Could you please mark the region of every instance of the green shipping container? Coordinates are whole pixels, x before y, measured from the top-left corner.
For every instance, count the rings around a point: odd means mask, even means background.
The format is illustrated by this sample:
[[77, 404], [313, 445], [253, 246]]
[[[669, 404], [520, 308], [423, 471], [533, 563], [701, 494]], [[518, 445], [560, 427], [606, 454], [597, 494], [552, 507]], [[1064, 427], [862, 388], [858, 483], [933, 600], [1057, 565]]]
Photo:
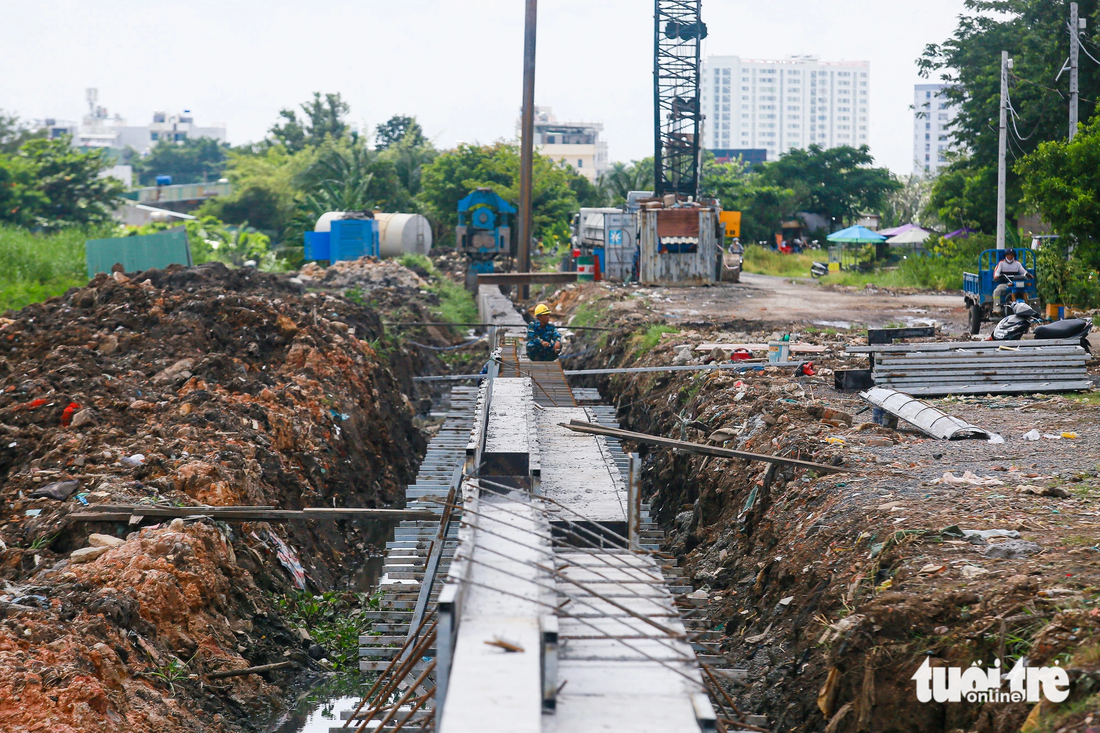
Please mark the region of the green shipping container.
[[148, 235], [90, 240], [86, 241], [86, 266], [89, 279], [101, 272], [110, 272], [113, 265], [119, 262], [128, 273], [153, 268], [162, 269], [172, 264], [179, 264], [189, 266], [193, 264], [185, 227], [181, 227]]

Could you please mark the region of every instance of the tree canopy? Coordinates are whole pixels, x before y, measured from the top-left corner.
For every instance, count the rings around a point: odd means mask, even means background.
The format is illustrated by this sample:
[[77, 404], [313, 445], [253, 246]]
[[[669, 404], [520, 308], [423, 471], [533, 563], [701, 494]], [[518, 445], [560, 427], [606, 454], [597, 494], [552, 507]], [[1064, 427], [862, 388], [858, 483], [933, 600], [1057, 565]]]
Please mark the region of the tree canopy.
[[[421, 200], [445, 232], [457, 224], [457, 202], [478, 187], [488, 187], [507, 201], [515, 203], [519, 196], [519, 150], [515, 144], [499, 142], [488, 146], [462, 145], [452, 151], [443, 152], [423, 170]], [[532, 220], [535, 236], [542, 237], [559, 231], [569, 220], [579, 204], [570, 182], [580, 176], [570, 169], [562, 168], [547, 156], [536, 153], [533, 166]]]
[[318, 146], [324, 142], [326, 138], [339, 139], [350, 135], [350, 126], [344, 121], [351, 108], [338, 93], [328, 93], [323, 96], [320, 92], [314, 92], [312, 99], [298, 106], [304, 115], [300, 120], [296, 111], [290, 108], [285, 108], [279, 111], [280, 120], [269, 130], [272, 137], [291, 152], [298, 152], [309, 146]]
[[[1022, 213], [1020, 180], [1011, 165], [1036, 149], [1041, 142], [1068, 137], [1068, 73], [1060, 73], [1069, 53], [1068, 4], [1037, 0], [967, 0], [953, 35], [941, 44], [929, 44], [918, 64], [924, 77], [938, 72], [950, 86], [945, 93], [958, 109], [952, 133], [958, 147], [966, 151], [939, 176], [932, 192], [930, 206], [947, 225], [976, 227], [988, 232], [996, 228], [995, 187], [997, 163], [1001, 51], [1007, 50], [1015, 65], [1010, 74], [1011, 122], [1009, 126], [1007, 209], [1010, 218]], [[1097, 0], [1079, 0], [1079, 15], [1089, 20], [1080, 64], [1081, 120], [1090, 119], [1100, 98], [1100, 65], [1092, 62], [1085, 53], [1100, 57], [1098, 27], [1100, 4]], [[988, 186], [991, 176], [995, 186], [991, 197]]]
[[224, 175], [227, 164], [229, 145], [210, 138], [189, 138], [179, 142], [162, 140], [143, 157], [131, 159], [135, 174], [142, 185], [154, 185], [157, 175], [171, 175], [173, 184], [200, 183], [216, 181]]
[[99, 224], [108, 221], [124, 186], [115, 179], [99, 175], [111, 165], [102, 151], [83, 152], [72, 147], [71, 140], [66, 137], [57, 139], [33, 138], [23, 143], [14, 154], [0, 155], [0, 220], [28, 227], [51, 229]]
[[389, 120], [378, 127], [375, 132], [375, 149], [384, 150], [408, 138], [407, 144], [413, 147], [423, 147], [429, 144], [428, 139], [424, 136], [422, 128], [413, 116], [394, 115]]
[[876, 167], [867, 147], [854, 148], [848, 146], [826, 149], [812, 144], [807, 150], [792, 150], [782, 155], [779, 160], [758, 165], [751, 169], [740, 162], [716, 163], [711, 155], [704, 163], [702, 192], [720, 200], [724, 208], [740, 210], [742, 214], [742, 236], [750, 240], [770, 240], [782, 220], [796, 216], [802, 212], [817, 214], [831, 224], [830, 230], [839, 229], [856, 219], [863, 212], [881, 210], [887, 203], [889, 195], [903, 187], [888, 169]]

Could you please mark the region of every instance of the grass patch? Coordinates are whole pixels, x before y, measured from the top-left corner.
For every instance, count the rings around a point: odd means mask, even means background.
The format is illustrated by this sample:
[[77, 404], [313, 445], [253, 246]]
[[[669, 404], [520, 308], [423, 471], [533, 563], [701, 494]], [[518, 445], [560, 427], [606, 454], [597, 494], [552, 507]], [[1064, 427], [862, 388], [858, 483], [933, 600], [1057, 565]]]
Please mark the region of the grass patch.
[[1100, 405], [1100, 391], [1092, 391], [1092, 392], [1069, 394], [1064, 396], [1064, 398], [1083, 404], [1090, 405]]
[[827, 254], [822, 252], [815, 254], [806, 253], [796, 254], [785, 254], [760, 245], [751, 245], [746, 247], [743, 259], [743, 268], [745, 272], [751, 273], [785, 277], [809, 277], [811, 268], [816, 256], [818, 260], [827, 259]]
[[21, 308], [29, 304], [63, 294], [70, 288], [87, 284], [84, 243], [87, 239], [104, 235], [99, 232], [91, 232], [81, 229], [68, 229], [49, 234], [37, 234], [12, 226], [0, 225], [0, 311]]
[[350, 671], [358, 668], [358, 637], [371, 629], [372, 621], [364, 617], [368, 611], [380, 609], [381, 593], [371, 596], [365, 594], [329, 592], [317, 595], [303, 591], [278, 598], [278, 605], [297, 623], [308, 631], [313, 641], [326, 649], [329, 660], [337, 671]]
[[569, 325], [581, 327], [586, 327], [603, 325], [607, 309], [600, 301], [588, 301], [580, 304], [576, 309]]
[[631, 350], [636, 358], [654, 349], [660, 342], [663, 334], [674, 333], [678, 333], [678, 329], [665, 325], [655, 324], [648, 327], [644, 332], [634, 335], [631, 340]]
[[478, 309], [473, 296], [463, 285], [456, 283], [438, 272], [427, 255], [407, 253], [397, 259], [400, 264], [410, 269], [418, 269], [428, 272], [434, 281], [429, 285], [429, 290], [435, 293], [440, 299], [440, 305], [432, 311], [440, 320], [455, 324], [460, 323], [472, 323], [478, 321]]

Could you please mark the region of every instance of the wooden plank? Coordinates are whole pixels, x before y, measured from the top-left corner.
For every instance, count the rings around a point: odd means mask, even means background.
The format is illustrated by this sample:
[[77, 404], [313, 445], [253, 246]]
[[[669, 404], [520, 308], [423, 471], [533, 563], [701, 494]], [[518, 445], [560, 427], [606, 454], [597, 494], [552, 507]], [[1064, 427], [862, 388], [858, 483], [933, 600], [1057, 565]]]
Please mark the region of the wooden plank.
[[548, 284], [569, 283], [577, 281], [577, 272], [519, 272], [517, 273], [484, 273], [478, 274], [478, 285], [502, 284], [507, 285], [519, 285], [544, 283]]
[[[728, 351], [740, 350], [757, 351], [767, 351], [769, 348], [768, 344], [754, 343], [717, 343], [705, 342], [695, 347], [694, 351], [709, 352], [716, 348]], [[790, 343], [790, 353], [821, 353], [827, 350], [829, 346], [804, 343]]]
[[1032, 340], [1022, 341], [979, 341], [957, 342], [929, 342], [913, 344], [869, 345], [846, 346], [845, 350], [849, 353], [871, 353], [927, 351], [979, 350], [1002, 350], [1007, 351], [1024, 350], [1030, 348], [1075, 346], [1080, 347], [1080, 339], [1044, 340]]
[[420, 510], [360, 508], [307, 508], [303, 510], [281, 510], [240, 506], [236, 507], [162, 507], [143, 505], [91, 505], [86, 511], [76, 512], [68, 516], [72, 521], [124, 521], [135, 515], [152, 518], [180, 518], [196, 516], [206, 516], [224, 521], [278, 521], [357, 518], [362, 519], [433, 519], [437, 517], [436, 513]]
[[934, 337], [937, 329], [933, 326], [926, 326], [924, 327], [915, 327], [868, 329], [868, 343], [871, 345], [892, 343], [895, 339], [916, 338], [927, 338]]
[[563, 426], [575, 431], [617, 437], [624, 440], [631, 440], [670, 447], [694, 453], [796, 466], [826, 473], [854, 473], [854, 469], [783, 457], [748, 452], [665, 438], [658, 436], [615, 429], [575, 420]]

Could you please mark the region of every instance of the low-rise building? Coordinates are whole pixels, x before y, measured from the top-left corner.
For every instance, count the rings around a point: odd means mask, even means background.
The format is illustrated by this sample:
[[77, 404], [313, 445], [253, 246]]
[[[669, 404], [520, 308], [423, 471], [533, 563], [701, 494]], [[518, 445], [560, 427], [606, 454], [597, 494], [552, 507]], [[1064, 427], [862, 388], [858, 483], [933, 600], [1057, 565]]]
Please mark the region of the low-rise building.
[[[594, 183], [609, 167], [607, 144], [600, 137], [603, 127], [601, 122], [574, 122], [558, 121], [549, 106], [535, 106], [533, 142], [535, 149], [563, 166], [567, 165]], [[521, 136], [521, 121], [517, 121], [517, 137]]]

